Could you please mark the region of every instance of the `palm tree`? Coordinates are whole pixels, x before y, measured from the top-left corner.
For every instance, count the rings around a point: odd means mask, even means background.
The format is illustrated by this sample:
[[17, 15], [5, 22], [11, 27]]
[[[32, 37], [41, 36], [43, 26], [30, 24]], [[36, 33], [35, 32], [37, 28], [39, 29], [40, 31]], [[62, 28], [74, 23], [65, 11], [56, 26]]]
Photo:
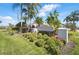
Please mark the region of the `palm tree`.
[[52, 27], [53, 27], [55, 31], [55, 33], [60, 26], [61, 26], [61, 22], [59, 21], [58, 16], [59, 15], [57, 11], [55, 10], [52, 14], [50, 11], [50, 14], [47, 19], [47, 23]]
[[[34, 19], [35, 18], [37, 13], [38, 13], [38, 7], [40, 7], [40, 4], [38, 3], [16, 3], [18, 4], [14, 4], [14, 8], [17, 6], [21, 7], [20, 8], [20, 20], [24, 19], [26, 23], [27, 18], [29, 21], [30, 19], [30, 29], [31, 27], [31, 19]], [[20, 32], [22, 32], [22, 21], [21, 24]], [[23, 14], [24, 12], [25, 16], [26, 16], [28, 17], [24, 17]]]
[[[79, 10], [75, 10], [77, 11], [71, 12], [71, 14], [67, 16], [64, 20], [65, 21], [68, 23], [71, 23], [73, 24], [73, 29], [75, 32], [76, 26], [76, 22], [78, 22], [79, 20]], [[70, 24], [68, 24], [68, 25], [69, 25]], [[71, 29], [71, 26], [70, 27]]]
[[[15, 8], [20, 7], [20, 20], [22, 20], [22, 11], [23, 5], [22, 3], [17, 3], [13, 4], [13, 6], [14, 10]], [[20, 32], [22, 32], [22, 21], [21, 22]]]
[[52, 27], [56, 29], [57, 28], [59, 27], [61, 23], [60, 22], [58, 18], [58, 14], [59, 15], [57, 11], [55, 10], [52, 14], [50, 11], [50, 16], [48, 16], [47, 21], [48, 24], [52, 26]]
[[30, 26], [31, 24], [31, 19], [37, 18], [36, 17], [37, 12], [38, 14], [38, 8], [41, 7], [39, 3], [30, 3], [30, 5], [28, 7], [28, 18], [30, 21]]
[[[40, 7], [40, 4], [36, 3], [17, 3], [19, 4], [14, 4], [14, 8], [17, 6], [21, 7], [20, 8], [20, 18], [21, 20], [24, 19], [26, 24], [26, 20], [29, 19], [30, 21], [30, 26], [31, 24], [31, 19], [36, 17], [36, 15], [38, 12], [38, 7]], [[21, 27], [20, 31], [22, 32], [22, 21], [21, 23]], [[28, 17], [23, 17], [23, 12], [25, 15], [26, 16]]]
[[28, 17], [27, 16], [23, 16], [22, 18], [24, 21], [26, 25], [27, 23]]
[[48, 16], [47, 19], [46, 19], [48, 24], [52, 27], [53, 27], [53, 19], [52, 21], [53, 17], [51, 19], [51, 16]]
[[37, 16], [35, 21], [38, 25], [43, 24], [43, 22], [42, 18], [38, 17]]

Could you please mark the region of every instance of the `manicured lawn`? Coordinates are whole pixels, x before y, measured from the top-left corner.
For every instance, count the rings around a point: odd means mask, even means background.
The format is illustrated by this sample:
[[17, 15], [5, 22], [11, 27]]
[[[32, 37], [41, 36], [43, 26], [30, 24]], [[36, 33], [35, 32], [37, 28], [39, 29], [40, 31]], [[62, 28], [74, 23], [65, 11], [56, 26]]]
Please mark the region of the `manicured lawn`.
[[[52, 37], [48, 37], [47, 35], [43, 35], [39, 34], [37, 35], [33, 33], [27, 33], [23, 36], [22, 34], [17, 34], [11, 35], [6, 32], [0, 30], [0, 54], [3, 55], [1, 54], [6, 55], [39, 55], [54, 54], [60, 54], [61, 50], [60, 49], [61, 46], [63, 46], [63, 43], [61, 41], [57, 40], [56, 39]], [[72, 45], [74, 42], [75, 46], [76, 47], [71, 48], [70, 52], [67, 52], [67, 54], [73, 54], [71, 55], [78, 54], [79, 54], [79, 32], [69, 32], [69, 42], [73, 42]], [[70, 47], [69, 47], [65, 49], [70, 49]], [[71, 44], [69, 46], [72, 44], [68, 43]]]
[[25, 40], [24, 39], [21, 35], [14, 35], [12, 36], [4, 32], [0, 31], [0, 54], [11, 54], [9, 55], [13, 54], [11, 55], [15, 54], [19, 54], [17, 55], [22, 54], [20, 55], [25, 54], [34, 54], [32, 55], [37, 54], [35, 55], [42, 54], [46, 54], [46, 50], [44, 48], [40, 47], [40, 48], [36, 46], [32, 43]]
[[12, 54], [17, 55], [15, 54], [20, 55], [24, 54], [25, 56], [25, 54], [30, 55], [39, 55], [54, 54], [60, 54], [60, 48], [63, 44], [63, 42], [59, 40], [56, 40], [56, 38], [47, 36], [48, 35], [43, 35], [40, 33], [36, 34], [34, 33], [30, 33], [20, 34], [22, 33], [12, 35], [6, 31], [7, 32], [1, 31], [0, 32], [0, 54], [7, 54], [12, 55], [10, 54], [14, 55]]

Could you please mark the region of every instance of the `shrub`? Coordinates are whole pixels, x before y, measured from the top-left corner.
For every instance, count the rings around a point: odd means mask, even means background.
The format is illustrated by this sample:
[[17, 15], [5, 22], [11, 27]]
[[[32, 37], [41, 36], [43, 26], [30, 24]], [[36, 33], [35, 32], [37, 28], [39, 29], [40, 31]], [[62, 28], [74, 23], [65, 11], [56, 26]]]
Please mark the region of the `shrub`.
[[71, 40], [75, 45], [76, 46], [72, 49], [71, 54], [79, 54], [79, 32], [74, 31], [76, 32], [70, 31], [69, 33], [70, 37], [69, 35], [69, 40]]
[[37, 33], [27, 33], [23, 36], [29, 40], [29, 41], [34, 42], [34, 44], [38, 47], [44, 47], [42, 48], [46, 49], [47, 53], [50, 54], [59, 54], [60, 53], [60, 49], [63, 44], [63, 42], [54, 38], [55, 37], [49, 37], [49, 36], [45, 34], [43, 36], [41, 33], [35, 34]]
[[35, 33], [27, 33], [23, 36], [26, 38], [31, 42], [33, 42], [37, 39]]
[[40, 41], [36, 41], [38, 42], [35, 42], [35, 45], [39, 47], [42, 47], [42, 45]]

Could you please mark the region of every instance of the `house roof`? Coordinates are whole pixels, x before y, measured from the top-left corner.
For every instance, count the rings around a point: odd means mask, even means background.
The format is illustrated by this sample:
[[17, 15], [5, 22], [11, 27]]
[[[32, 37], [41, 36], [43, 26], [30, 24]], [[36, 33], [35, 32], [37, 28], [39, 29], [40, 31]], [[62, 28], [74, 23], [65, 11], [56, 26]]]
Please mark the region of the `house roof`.
[[[21, 27], [21, 22], [20, 22], [16, 24], [17, 27]], [[26, 27], [28, 26], [24, 23], [26, 22], [22, 22], [22, 26], [25, 27]]]
[[49, 26], [45, 25], [41, 24], [43, 25], [40, 25], [36, 28], [40, 31], [44, 31], [53, 32], [53, 28]]

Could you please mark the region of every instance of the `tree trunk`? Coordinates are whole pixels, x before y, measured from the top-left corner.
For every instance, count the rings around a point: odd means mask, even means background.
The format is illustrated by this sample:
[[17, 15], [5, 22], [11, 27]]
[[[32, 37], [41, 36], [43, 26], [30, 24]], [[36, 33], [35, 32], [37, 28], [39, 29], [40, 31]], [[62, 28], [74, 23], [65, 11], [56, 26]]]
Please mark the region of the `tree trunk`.
[[73, 28], [74, 26], [73, 30], [75, 33], [76, 27], [75, 21], [73, 21], [73, 22]]
[[[21, 12], [20, 16], [20, 20], [22, 20], [22, 7], [22, 3], [20, 3], [20, 12]], [[20, 33], [22, 33], [22, 21], [21, 22]]]
[[25, 20], [25, 25], [26, 23], [26, 18]]
[[29, 17], [30, 23], [30, 32], [31, 30], [31, 19]]

